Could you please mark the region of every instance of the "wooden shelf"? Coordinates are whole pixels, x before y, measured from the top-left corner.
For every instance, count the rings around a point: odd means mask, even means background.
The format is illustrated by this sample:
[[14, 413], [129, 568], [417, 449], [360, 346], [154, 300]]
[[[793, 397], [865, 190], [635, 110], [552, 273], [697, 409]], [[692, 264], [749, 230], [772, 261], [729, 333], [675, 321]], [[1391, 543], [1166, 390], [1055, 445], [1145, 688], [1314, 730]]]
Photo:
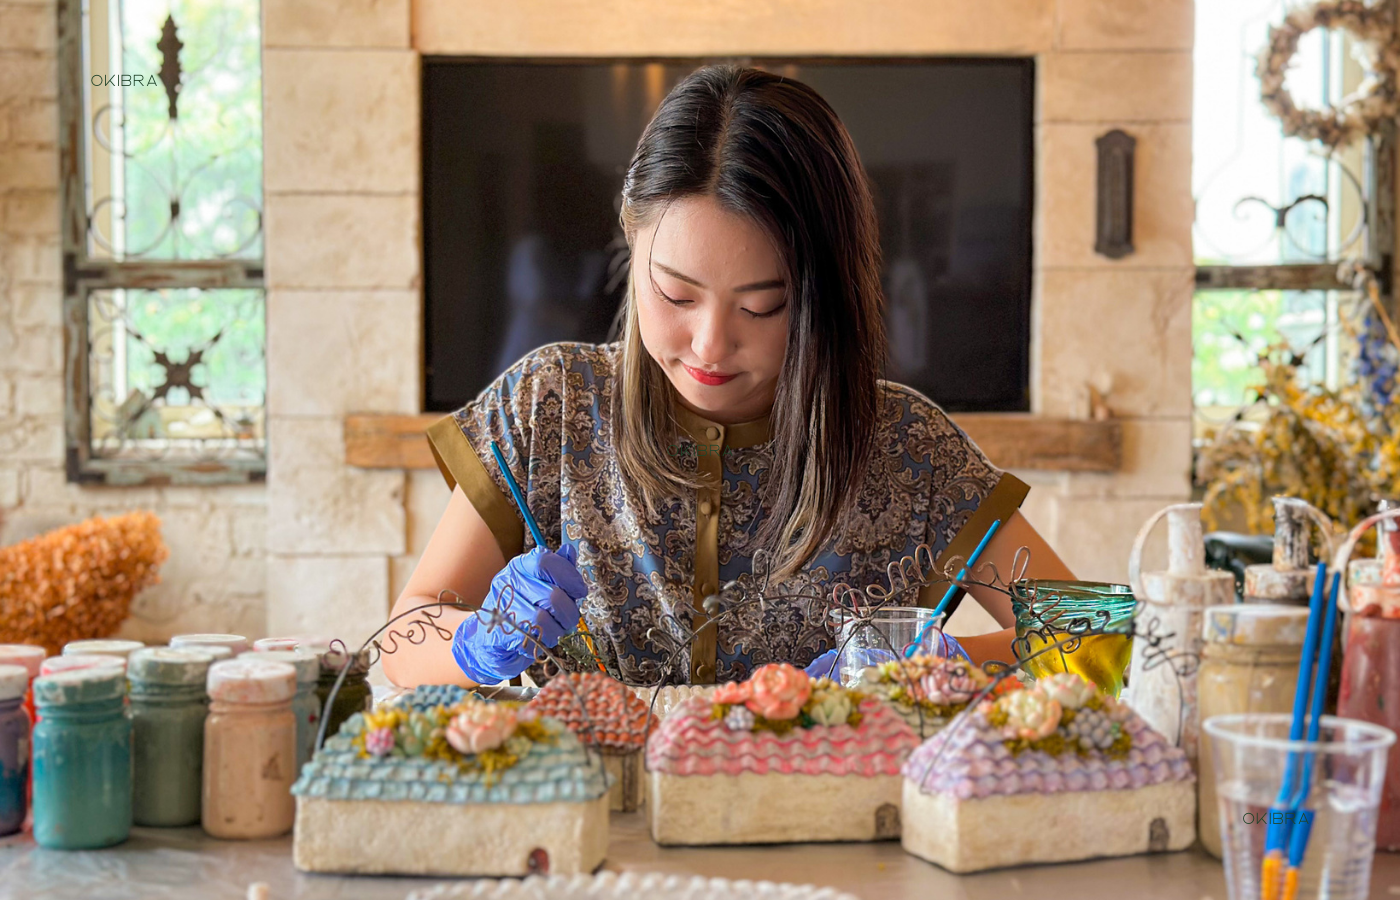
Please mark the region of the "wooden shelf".
[[[955, 422], [964, 429], [996, 466], [1005, 469], [1088, 472], [1113, 472], [1121, 466], [1121, 424], [1114, 420], [1099, 421], [1044, 418], [1028, 414], [966, 413], [952, 416]], [[426, 427], [441, 417], [440, 412], [416, 415], [359, 414], [347, 416], [344, 423], [345, 462], [352, 467], [379, 469], [432, 469], [436, 466], [424, 434]]]

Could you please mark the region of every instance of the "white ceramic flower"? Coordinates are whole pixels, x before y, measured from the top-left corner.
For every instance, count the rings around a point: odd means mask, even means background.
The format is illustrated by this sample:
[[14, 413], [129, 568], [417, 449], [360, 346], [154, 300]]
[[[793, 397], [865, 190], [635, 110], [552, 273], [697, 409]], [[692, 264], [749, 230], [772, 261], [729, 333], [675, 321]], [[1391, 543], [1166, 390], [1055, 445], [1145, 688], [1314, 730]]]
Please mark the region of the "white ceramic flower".
[[995, 705], [1006, 713], [1006, 722], [1002, 730], [1006, 737], [1036, 740], [1051, 734], [1058, 726], [1062, 712], [1061, 705], [1037, 688], [1013, 691], [1000, 697]]
[[1038, 680], [1037, 685], [1046, 696], [1058, 702], [1063, 709], [1080, 709], [1098, 694], [1096, 687], [1076, 673], [1070, 672], [1060, 672]]
[[815, 723], [826, 726], [838, 725], [846, 723], [852, 710], [852, 704], [843, 690], [827, 690], [813, 694], [807, 711]]

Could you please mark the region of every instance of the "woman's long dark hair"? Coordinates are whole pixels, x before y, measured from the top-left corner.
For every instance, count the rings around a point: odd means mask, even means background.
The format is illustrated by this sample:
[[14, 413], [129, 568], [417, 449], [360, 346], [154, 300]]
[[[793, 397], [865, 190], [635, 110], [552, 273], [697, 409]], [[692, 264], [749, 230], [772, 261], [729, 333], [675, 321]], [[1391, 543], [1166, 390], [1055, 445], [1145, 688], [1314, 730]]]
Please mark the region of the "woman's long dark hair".
[[[669, 92], [641, 137], [625, 178], [620, 219], [630, 246], [638, 230], [656, 221], [669, 202], [692, 196], [708, 196], [762, 226], [778, 248], [788, 284], [789, 335], [772, 414], [774, 462], [764, 490], [765, 517], [751, 544], [771, 550], [775, 577], [787, 577], [804, 566], [826, 543], [859, 489], [878, 431], [879, 381], [885, 370], [886, 350], [878, 227], [866, 175], [850, 136], [829, 104], [803, 83], [753, 68], [726, 65], [701, 67]], [[628, 283], [620, 377], [614, 379], [613, 418], [619, 463], [626, 478], [640, 489], [649, 509], [662, 497], [701, 486], [666, 450], [677, 434], [671, 411], [674, 387], [643, 347], [638, 326], [635, 286]]]

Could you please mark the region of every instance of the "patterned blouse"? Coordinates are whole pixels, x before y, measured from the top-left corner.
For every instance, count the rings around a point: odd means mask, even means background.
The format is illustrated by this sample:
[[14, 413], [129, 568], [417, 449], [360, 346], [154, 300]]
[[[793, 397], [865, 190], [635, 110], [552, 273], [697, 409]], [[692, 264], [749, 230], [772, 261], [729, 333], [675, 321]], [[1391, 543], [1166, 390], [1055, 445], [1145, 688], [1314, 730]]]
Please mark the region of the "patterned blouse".
[[[631, 684], [720, 682], [741, 679], [762, 664], [781, 660], [804, 666], [834, 643], [828, 624], [809, 620], [809, 604], [797, 595], [828, 594], [838, 581], [856, 588], [889, 583], [887, 567], [926, 541], [939, 562], [954, 554], [966, 557], [995, 520], [1004, 522], [1020, 505], [1029, 487], [994, 467], [964, 433], [934, 403], [910, 387], [883, 381], [880, 433], [864, 488], [820, 553], [793, 579], [770, 581], [764, 604], [729, 604], [737, 585], [724, 590], [725, 607], [736, 611], [702, 630], [704, 600], [732, 581], [749, 588], [763, 580], [741, 546], [766, 515], [761, 496], [772, 460], [769, 418], [724, 427], [677, 405], [673, 410], [680, 432], [676, 452], [684, 467], [705, 473], [707, 487], [662, 503], [660, 518], [650, 521], [637, 495], [623, 484], [612, 456], [610, 381], [620, 363], [621, 345], [562, 342], [540, 347], [515, 363], [467, 405], [430, 426], [428, 440], [449, 487], [459, 485], [490, 527], [507, 560], [534, 546], [489, 446], [495, 439], [551, 549], [571, 542], [590, 593], [579, 606], [609, 673]], [[907, 599], [934, 607], [947, 583], [928, 586]]]

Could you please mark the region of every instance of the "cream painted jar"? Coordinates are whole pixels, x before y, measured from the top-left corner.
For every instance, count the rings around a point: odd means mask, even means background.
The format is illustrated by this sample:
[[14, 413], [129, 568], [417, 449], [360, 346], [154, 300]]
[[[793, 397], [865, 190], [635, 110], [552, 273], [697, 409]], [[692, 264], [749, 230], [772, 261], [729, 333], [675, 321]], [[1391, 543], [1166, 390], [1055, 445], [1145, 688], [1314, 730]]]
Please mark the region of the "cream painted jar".
[[296, 777], [296, 721], [291, 706], [296, 690], [296, 671], [289, 663], [243, 659], [217, 661], [209, 670], [207, 685], [211, 706], [205, 729], [202, 803], [202, 826], [211, 837], [231, 839], [273, 838], [292, 829], [295, 807], [290, 788]]
[[180, 649], [194, 649], [206, 651], [211, 647], [219, 646], [228, 648], [231, 656], [235, 657], [242, 653], [246, 652], [250, 649], [248, 640], [245, 636], [230, 634], [186, 634], [174, 636], [170, 639], [169, 646]]

